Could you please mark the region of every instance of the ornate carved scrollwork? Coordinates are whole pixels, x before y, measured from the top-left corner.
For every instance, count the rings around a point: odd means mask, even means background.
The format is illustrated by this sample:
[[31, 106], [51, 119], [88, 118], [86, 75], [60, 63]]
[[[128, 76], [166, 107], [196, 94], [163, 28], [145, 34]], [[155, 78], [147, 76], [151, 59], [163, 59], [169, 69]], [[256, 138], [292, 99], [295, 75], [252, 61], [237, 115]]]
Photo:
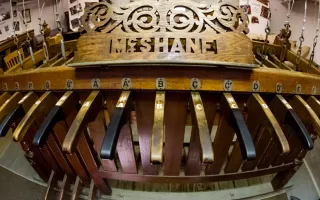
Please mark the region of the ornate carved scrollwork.
[[141, 1], [131, 2], [130, 4], [117, 7], [106, 2], [102, 2], [94, 4], [87, 8], [81, 19], [83, 27], [87, 32], [94, 31], [105, 33], [109, 33], [116, 29], [128, 33], [138, 33], [159, 32], [163, 33], [167, 32], [192, 33], [203, 33], [207, 32], [214, 33], [221, 33], [231, 31], [247, 33], [249, 32], [247, 21], [247, 16], [243, 11], [243, 10], [229, 3], [221, 3], [209, 6], [202, 4], [195, 3], [190, 0], [153, 0], [145, 1]]

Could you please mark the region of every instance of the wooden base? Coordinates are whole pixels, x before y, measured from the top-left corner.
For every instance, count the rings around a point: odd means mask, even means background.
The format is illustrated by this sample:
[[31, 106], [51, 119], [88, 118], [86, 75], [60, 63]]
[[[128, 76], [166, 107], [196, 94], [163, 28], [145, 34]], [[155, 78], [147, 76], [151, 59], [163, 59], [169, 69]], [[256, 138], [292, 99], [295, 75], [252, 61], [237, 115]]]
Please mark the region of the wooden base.
[[127, 181], [140, 182], [166, 183], [194, 183], [215, 182], [220, 181], [235, 180], [254, 177], [286, 171], [295, 166], [292, 162], [291, 164], [286, 164], [279, 166], [256, 170], [252, 171], [235, 173], [225, 174], [210, 175], [190, 176], [172, 176], [150, 175], [142, 175], [142, 173], [136, 174], [124, 174], [119, 172], [104, 171], [101, 167], [98, 173], [102, 178], [111, 179]]

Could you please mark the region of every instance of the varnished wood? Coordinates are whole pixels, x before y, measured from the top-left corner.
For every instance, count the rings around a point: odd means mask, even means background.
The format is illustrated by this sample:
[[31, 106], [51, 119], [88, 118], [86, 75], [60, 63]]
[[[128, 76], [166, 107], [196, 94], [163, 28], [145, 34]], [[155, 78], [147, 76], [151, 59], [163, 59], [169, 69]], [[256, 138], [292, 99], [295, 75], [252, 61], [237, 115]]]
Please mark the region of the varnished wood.
[[[169, 0], [166, 4], [156, 1], [151, 2], [143, 1], [132, 3], [131, 2], [126, 5], [127, 9], [119, 8], [112, 8], [115, 6], [107, 2], [97, 3], [93, 6], [86, 9], [84, 15], [81, 19], [81, 23], [87, 32], [78, 38], [77, 47], [77, 52], [74, 60], [69, 66], [76, 66], [108, 64], [108, 65], [119, 64], [132, 64], [148, 62], [148, 63], [169, 64], [175, 63], [176, 64], [192, 65], [219, 64], [228, 62], [240, 66], [252, 67], [254, 62], [254, 58], [251, 50], [252, 46], [250, 39], [243, 34], [248, 32], [247, 21], [247, 17], [242, 10], [230, 3], [220, 3], [204, 11], [201, 5], [188, 0], [189, 1], [178, 2]], [[171, 9], [181, 5], [198, 15], [186, 18], [184, 23], [193, 23], [192, 20], [198, 20], [197, 27], [182, 25], [176, 22], [173, 15], [171, 15]], [[105, 19], [105, 25], [89, 20], [89, 16], [95, 16], [97, 11], [105, 7], [112, 9], [117, 9], [117, 12], [112, 12], [106, 11], [108, 18]], [[228, 23], [219, 19], [219, 26], [216, 25], [216, 18], [209, 18], [203, 12], [215, 12], [217, 16], [223, 15], [219, 7], [229, 7]], [[141, 6], [151, 7], [157, 11], [157, 16], [147, 14], [148, 12], [143, 10], [139, 11], [139, 14], [135, 13]], [[135, 15], [150, 16], [150, 22], [143, 21]], [[133, 26], [126, 25], [128, 19], [125, 15], [131, 15], [136, 16], [129, 21]], [[180, 11], [175, 9], [176, 15], [180, 15]], [[239, 17], [242, 23], [236, 22]], [[170, 23], [168, 23], [166, 15], [168, 15]], [[234, 46], [241, 46], [241, 48], [234, 48]], [[174, 35], [168, 37], [169, 33]]]
[[[6, 115], [10, 113], [15, 108], [18, 103], [23, 97], [22, 93], [20, 92], [16, 92], [9, 98], [4, 102], [2, 102], [2, 106], [0, 108], [0, 121], [2, 121]], [[7, 93], [5, 93], [1, 95], [0, 98], [0, 100], [2, 95], [8, 96], [7, 95]], [[8, 97], [4, 98], [5, 99]]]
[[155, 164], [162, 163], [163, 161], [163, 151], [164, 131], [164, 123], [165, 103], [165, 92], [163, 91], [157, 91], [156, 93], [154, 111], [154, 119], [152, 135], [151, 150], [151, 161]]
[[131, 91], [122, 91], [114, 110], [110, 120], [110, 122], [103, 141], [100, 154], [101, 158], [106, 159], [113, 159], [114, 157], [115, 152], [121, 127], [127, 122], [128, 117], [129, 113], [127, 109], [128, 105], [130, 101], [130, 95]]
[[214, 153], [212, 147], [209, 129], [205, 113], [205, 109], [201, 99], [200, 93], [196, 92], [191, 92], [191, 100], [193, 101], [189, 102], [193, 104], [191, 105], [192, 113], [192, 119], [194, 124], [198, 130], [197, 131], [199, 135], [200, 142], [202, 153], [201, 157], [201, 161], [204, 163], [209, 163], [214, 161]]
[[137, 127], [139, 138], [139, 143], [141, 158], [142, 170], [144, 174], [149, 175], [153, 175], [158, 174], [158, 166], [154, 165], [151, 165], [150, 156], [151, 158], [151, 138], [153, 123], [154, 112], [155, 92], [137, 92], [134, 97], [135, 101], [135, 106], [137, 121]]
[[223, 116], [228, 124], [232, 127], [235, 132], [237, 136], [237, 140], [238, 140], [242, 156], [244, 160], [250, 160], [255, 159], [256, 155], [256, 154], [253, 142], [243, 116], [236, 102], [231, 93], [223, 93], [220, 100], [220, 107], [222, 116]]
[[294, 165], [291, 163], [283, 165], [274, 167], [258, 170], [248, 172], [244, 172], [225, 174], [210, 175], [192, 176], [157, 176], [151, 175], [145, 176], [141, 174], [127, 174], [110, 172], [102, 170], [99, 171], [99, 174], [103, 177], [111, 179], [140, 182], [149, 182], [151, 181], [155, 183], [168, 183], [166, 182], [175, 183], [183, 183], [214, 182], [219, 181], [234, 180], [241, 179], [269, 174], [284, 171], [291, 168]]
[[30, 125], [37, 119], [42, 117], [46, 114], [47, 114], [54, 104], [56, 103], [57, 99], [52, 92], [47, 92], [41, 96], [30, 109], [26, 114], [26, 115], [19, 124], [14, 133], [13, 134], [13, 139], [16, 141], [21, 141], [23, 138]]
[[186, 123], [189, 94], [185, 92], [178, 92], [166, 91], [166, 109], [164, 114], [165, 126], [165, 137], [164, 158], [165, 162], [163, 163], [164, 167], [163, 171], [164, 175], [179, 175], [182, 156], [183, 143], [185, 130], [185, 125]]
[[[33, 70], [20, 72], [19, 75], [10, 75], [0, 76], [0, 82], [4, 91], [5, 82], [9, 91], [15, 91], [15, 82], [19, 83], [21, 91], [29, 91], [28, 82], [32, 80], [34, 90], [43, 90], [46, 80], [51, 80], [51, 90], [65, 89], [67, 80], [73, 80], [75, 90], [84, 89], [92, 89], [91, 79], [99, 77], [101, 84], [100, 89], [122, 89], [121, 81], [123, 77], [130, 77], [133, 84], [131, 90], [138, 90], [142, 89], [151, 90], [156, 89], [154, 82], [156, 78], [153, 79], [149, 77], [166, 77], [166, 85], [168, 90], [190, 90], [190, 79], [193, 78], [195, 73], [202, 82], [200, 91], [224, 91], [223, 82], [228, 79], [233, 80], [233, 92], [245, 92], [252, 91], [252, 82], [259, 79], [260, 87], [260, 92], [276, 93], [276, 86], [278, 82], [283, 84], [282, 93], [296, 94], [296, 83], [302, 83], [302, 94], [320, 94], [320, 89], [317, 90], [313, 93], [313, 87], [320, 88], [320, 77], [310, 74], [292, 72], [287, 70], [280, 70], [265, 68], [260, 68], [251, 70], [229, 69], [219, 69], [219, 68], [207, 70], [203, 68], [196, 69], [190, 68], [181, 75], [182, 68], [178, 67], [171, 68], [169, 72], [162, 67], [148, 68], [144, 66], [130, 67], [110, 68], [106, 71], [99, 68], [77, 70], [69, 67], [61, 67], [37, 69], [37, 74]], [[53, 80], [52, 77], [59, 77], [59, 80]], [[292, 79], [297, 81], [292, 83]]]
[[302, 97], [298, 95], [295, 95], [289, 102], [290, 104], [301, 119], [304, 124], [308, 126], [312, 126], [318, 135], [320, 135], [320, 120], [318, 116], [317, 115]]
[[77, 144], [77, 141], [86, 124], [93, 121], [102, 108], [102, 97], [99, 91], [93, 91], [91, 93], [83, 104], [80, 110], [70, 128], [64, 141], [62, 146], [63, 150], [69, 153], [73, 153], [76, 148]]

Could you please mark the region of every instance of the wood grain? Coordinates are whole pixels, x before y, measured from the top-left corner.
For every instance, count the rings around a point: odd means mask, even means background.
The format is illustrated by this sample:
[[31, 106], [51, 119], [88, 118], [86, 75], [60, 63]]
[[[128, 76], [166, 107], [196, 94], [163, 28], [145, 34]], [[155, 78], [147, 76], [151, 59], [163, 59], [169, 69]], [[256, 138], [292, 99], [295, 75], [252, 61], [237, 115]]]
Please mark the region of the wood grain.
[[150, 160], [151, 150], [151, 137], [153, 124], [154, 110], [155, 92], [137, 92], [134, 97], [135, 101], [135, 105], [137, 122], [137, 126], [139, 138], [139, 142], [141, 157], [141, 159], [143, 174], [148, 175], [153, 175], [158, 174], [158, 166], [154, 165], [152, 165]]
[[165, 162], [164, 163], [164, 170], [163, 168], [164, 175], [170, 175], [175, 176], [180, 174], [180, 168], [182, 157], [183, 143], [185, 131], [185, 127], [187, 115], [187, 108], [188, 104], [189, 94], [185, 92], [166, 92], [166, 106], [164, 118], [165, 122], [165, 137], [164, 158]]

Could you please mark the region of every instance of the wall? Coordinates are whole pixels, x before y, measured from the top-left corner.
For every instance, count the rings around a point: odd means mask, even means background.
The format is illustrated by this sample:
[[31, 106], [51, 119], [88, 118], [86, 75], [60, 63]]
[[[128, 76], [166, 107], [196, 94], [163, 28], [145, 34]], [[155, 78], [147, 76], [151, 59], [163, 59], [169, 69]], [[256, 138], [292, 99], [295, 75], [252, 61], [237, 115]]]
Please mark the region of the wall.
[[[271, 0], [271, 10], [272, 14], [271, 25], [271, 32], [278, 34], [280, 29], [284, 27], [284, 23], [286, 20], [287, 6], [286, 2], [284, 5], [281, 0]], [[291, 29], [292, 31], [291, 40], [299, 41], [299, 36], [300, 38], [304, 11], [304, 0], [296, 0], [291, 14], [290, 21]], [[307, 16], [305, 28], [306, 28], [304, 33], [305, 39], [303, 46], [308, 46], [312, 48], [313, 41], [314, 36], [316, 27], [315, 18], [315, 12], [318, 12], [318, 5], [315, 6], [313, 1], [309, 1], [307, 8]], [[315, 51], [315, 58], [314, 60], [318, 63], [320, 63], [320, 44], [318, 44]], [[296, 44], [299, 45], [299, 42]]]
[[[14, 18], [11, 17], [11, 18], [1, 23], [0, 21], [0, 29], [2, 33], [1, 35], [0, 33], [0, 40], [3, 40], [7, 38], [7, 37], [11, 37], [13, 33], [12, 24], [13, 21], [19, 21], [20, 23], [20, 31], [15, 32], [17, 33], [17, 34], [25, 32], [26, 30], [25, 26], [24, 26], [21, 18], [19, 14], [18, 17]], [[54, 29], [56, 26], [54, 11], [54, 4], [55, 0], [40, 0], [41, 7], [44, 1], [46, 3], [42, 12], [42, 21], [43, 23], [44, 19], [51, 29]], [[31, 17], [31, 21], [28, 25], [28, 30], [30, 30], [34, 29], [36, 35], [40, 34], [39, 20], [38, 19], [39, 15], [39, 11], [37, 1], [34, 1], [36, 2], [32, 4], [28, 4], [24, 7], [27, 9], [30, 9]], [[65, 17], [64, 12], [68, 10], [68, 5], [66, 0], [62, 0], [62, 3], [59, 16], [61, 22], [63, 22], [62, 26], [63, 26], [64, 30], [67, 30], [67, 25], [65, 21]], [[13, 10], [18, 10], [22, 13], [23, 8], [22, 5], [20, 5], [16, 7], [14, 5]], [[6, 3], [2, 3], [2, 6], [10, 10], [10, 3], [8, 2], [4, 2]], [[5, 26], [9, 25], [9, 30], [7, 33], [5, 30]], [[18, 2], [22, 2], [21, 0]]]

